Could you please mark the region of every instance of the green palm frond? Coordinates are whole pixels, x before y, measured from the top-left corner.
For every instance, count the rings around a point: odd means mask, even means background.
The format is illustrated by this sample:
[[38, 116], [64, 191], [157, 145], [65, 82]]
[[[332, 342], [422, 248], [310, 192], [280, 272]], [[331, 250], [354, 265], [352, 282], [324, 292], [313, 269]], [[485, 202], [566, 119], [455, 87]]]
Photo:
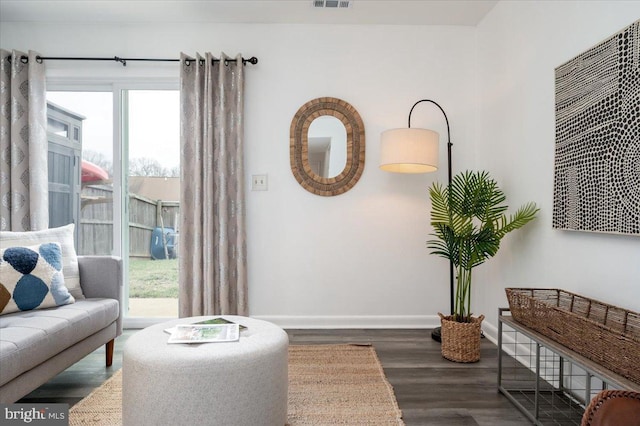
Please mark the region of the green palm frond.
[[539, 210], [534, 203], [527, 203], [518, 209], [515, 214], [511, 215], [508, 222], [504, 216], [501, 219], [501, 234], [504, 235], [514, 230], [522, 227], [529, 222], [535, 219], [536, 215]]

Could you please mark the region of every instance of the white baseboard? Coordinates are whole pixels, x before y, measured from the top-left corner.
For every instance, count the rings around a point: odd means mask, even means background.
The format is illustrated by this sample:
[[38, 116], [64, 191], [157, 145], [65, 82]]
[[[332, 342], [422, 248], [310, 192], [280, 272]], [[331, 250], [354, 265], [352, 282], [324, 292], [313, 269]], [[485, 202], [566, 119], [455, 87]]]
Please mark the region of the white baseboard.
[[354, 328], [373, 329], [399, 329], [404, 328], [427, 329], [440, 326], [440, 318], [436, 315], [374, 316], [292, 316], [288, 315], [284, 316], [272, 315], [252, 315], [253, 318], [265, 320], [275, 324], [285, 329], [350, 329]]
[[486, 338], [490, 341], [497, 345], [498, 341], [498, 331], [497, 327], [490, 323], [486, 321], [483, 321], [482, 326], [482, 330]]
[[[440, 318], [436, 315], [416, 315], [362, 316], [304, 316], [282, 315], [252, 315], [253, 318], [265, 320], [275, 324], [285, 329], [404, 329], [430, 329], [440, 326]], [[124, 328], [131, 329], [139, 329], [176, 318], [139, 318], [125, 317], [124, 322]], [[486, 337], [492, 342], [497, 344], [497, 328], [485, 321], [482, 327]]]

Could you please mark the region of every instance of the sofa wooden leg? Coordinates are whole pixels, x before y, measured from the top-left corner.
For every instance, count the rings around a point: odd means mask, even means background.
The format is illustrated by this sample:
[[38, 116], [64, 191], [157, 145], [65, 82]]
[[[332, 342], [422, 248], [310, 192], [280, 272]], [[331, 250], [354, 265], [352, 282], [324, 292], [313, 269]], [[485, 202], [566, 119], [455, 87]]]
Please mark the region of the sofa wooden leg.
[[106, 350], [106, 366], [109, 367], [112, 365], [113, 360], [113, 356], [115, 343], [115, 339], [110, 340], [112, 341], [107, 342], [105, 346]]

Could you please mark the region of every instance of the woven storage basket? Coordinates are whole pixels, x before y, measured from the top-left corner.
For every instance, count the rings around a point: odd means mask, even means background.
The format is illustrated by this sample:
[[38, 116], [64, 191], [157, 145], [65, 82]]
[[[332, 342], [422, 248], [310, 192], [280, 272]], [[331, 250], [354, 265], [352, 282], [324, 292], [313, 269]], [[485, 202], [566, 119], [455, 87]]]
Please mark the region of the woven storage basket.
[[472, 322], [465, 323], [454, 321], [451, 316], [445, 316], [439, 312], [441, 320], [441, 348], [442, 356], [451, 361], [467, 363], [480, 361], [480, 347], [481, 323], [484, 318], [484, 314], [477, 318], [472, 317]]
[[514, 319], [532, 329], [560, 343], [581, 355], [618, 374], [636, 383], [640, 383], [640, 368], [638, 363], [640, 359], [640, 314], [578, 295], [573, 293], [558, 289], [505, 288], [510, 309]]

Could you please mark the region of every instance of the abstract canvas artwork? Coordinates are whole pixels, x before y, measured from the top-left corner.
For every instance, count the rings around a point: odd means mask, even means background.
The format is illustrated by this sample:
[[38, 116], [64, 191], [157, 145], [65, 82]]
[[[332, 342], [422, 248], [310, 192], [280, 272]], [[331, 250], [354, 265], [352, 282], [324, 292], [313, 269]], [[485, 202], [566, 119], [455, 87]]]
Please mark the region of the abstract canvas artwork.
[[555, 169], [554, 184], [553, 227], [560, 229], [640, 235], [640, 20], [555, 69], [556, 117]]

